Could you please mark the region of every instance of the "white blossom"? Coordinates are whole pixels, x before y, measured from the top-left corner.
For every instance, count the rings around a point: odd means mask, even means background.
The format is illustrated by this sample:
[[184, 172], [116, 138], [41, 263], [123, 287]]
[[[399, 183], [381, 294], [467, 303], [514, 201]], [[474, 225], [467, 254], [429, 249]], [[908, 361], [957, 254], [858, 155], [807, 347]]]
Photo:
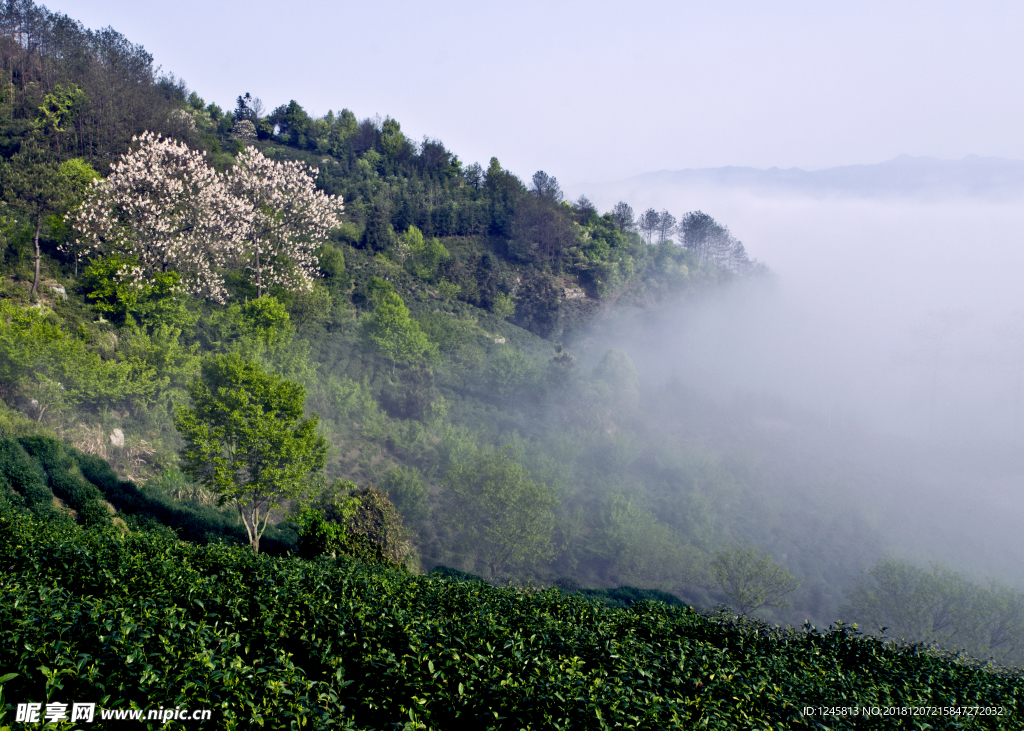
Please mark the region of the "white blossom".
[[223, 303], [227, 296], [223, 276], [228, 267], [242, 267], [252, 276], [260, 295], [270, 286], [308, 290], [319, 273], [315, 251], [341, 219], [342, 200], [314, 188], [317, 171], [297, 162], [272, 162], [251, 146], [239, 153], [237, 165], [224, 175], [217, 174], [205, 161], [202, 154], [184, 145], [148, 132], [133, 140], [135, 149], [121, 157], [106, 179], [93, 181], [81, 206], [65, 218], [79, 234], [68, 248], [90, 255], [117, 253], [138, 258], [139, 266], [118, 275], [152, 283], [153, 272], [173, 270], [179, 272], [187, 292]]
[[135, 149], [120, 158], [106, 179], [93, 181], [81, 206], [68, 215], [68, 221], [79, 233], [78, 244], [90, 255], [115, 253], [138, 257], [142, 276], [150, 280], [154, 272], [173, 270], [181, 274], [183, 283], [190, 293], [223, 302], [226, 296], [220, 271], [225, 263], [225, 244], [244, 227], [243, 219], [235, 214], [241, 204], [228, 194], [217, 172], [206, 164], [201, 153], [190, 149], [186, 145], [146, 132], [135, 140]]
[[232, 129], [232, 133], [236, 139], [244, 141], [251, 141], [257, 139], [257, 134], [255, 126], [251, 120], [246, 119], [242, 119], [235, 122]]
[[319, 276], [319, 264], [315, 251], [326, 240], [330, 230], [338, 226], [343, 209], [341, 197], [327, 195], [315, 187], [316, 170], [296, 161], [280, 162], [268, 159], [256, 147], [248, 146], [238, 155], [237, 164], [225, 174], [225, 179], [229, 192], [247, 206], [245, 217], [247, 228], [241, 240], [236, 239], [232, 254], [234, 261], [249, 272], [261, 295], [268, 287], [279, 286], [290, 290], [311, 289], [314, 277]]

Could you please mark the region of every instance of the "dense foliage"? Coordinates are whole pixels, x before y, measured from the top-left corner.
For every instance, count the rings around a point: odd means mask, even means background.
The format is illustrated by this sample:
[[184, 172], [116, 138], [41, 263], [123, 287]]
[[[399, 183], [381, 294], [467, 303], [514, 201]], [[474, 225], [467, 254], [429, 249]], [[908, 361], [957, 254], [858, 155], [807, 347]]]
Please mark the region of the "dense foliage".
[[536, 592], [495, 588], [480, 582], [411, 574], [343, 559], [283, 559], [255, 554], [244, 547], [196, 546], [165, 536], [44, 524], [4, 503], [0, 511], [2, 579], [0, 666], [17, 675], [4, 685], [5, 698], [47, 701], [90, 698], [107, 708], [174, 706], [214, 709], [217, 728], [306, 725], [318, 728], [480, 728], [822, 728], [821, 718], [801, 715], [804, 706], [913, 707], [998, 707], [1003, 716], [943, 717], [839, 717], [826, 721], [828, 728], [1009, 728], [1017, 721], [1024, 693], [1022, 680], [911, 648], [885, 644], [849, 631], [781, 630], [650, 602], [616, 610], [554, 591]]
[[0, 7], [0, 70], [3, 86], [0, 120], [0, 151], [6, 158], [17, 152], [26, 134], [35, 129], [46, 135], [49, 148], [60, 156], [85, 158], [102, 172], [125, 149], [130, 138], [146, 129], [162, 133], [195, 134], [195, 126], [181, 110], [185, 97], [184, 85], [171, 76], [159, 76], [151, 54], [110, 27], [96, 31], [85, 29], [80, 22], [37, 5], [30, 0], [5, 0]]
[[[120, 479], [108, 462], [94, 455], [86, 454], [50, 437], [27, 436], [0, 439], [0, 484], [5, 498], [43, 520], [86, 525], [114, 525], [122, 528], [167, 531], [191, 542], [202, 544], [211, 542], [236, 544], [248, 544], [248, 536], [232, 511], [218, 510], [175, 469], [150, 481], [144, 489], [139, 489], [134, 483]], [[296, 547], [297, 536], [292, 527], [287, 525], [270, 527], [262, 548], [276, 555]]]
[[305, 388], [273, 373], [266, 373], [258, 363], [248, 362], [233, 354], [210, 357], [203, 365], [201, 379], [195, 380], [189, 389], [193, 407], [178, 407], [175, 423], [185, 442], [181, 455], [184, 470], [236, 509], [254, 551], [258, 551], [260, 539], [270, 521], [271, 512], [279, 508], [282, 500], [306, 497], [317, 487], [316, 479], [324, 465], [327, 446], [324, 437], [316, 434], [317, 417], [304, 418]]
[[[641, 501], [603, 488], [583, 490], [588, 478], [549, 451], [551, 421], [541, 404], [577, 402], [575, 424], [596, 435], [609, 424], [587, 425], [598, 412], [616, 418], [638, 407], [638, 385], [622, 375], [633, 367], [626, 355], [612, 353], [586, 384], [571, 354], [543, 339], [570, 337], [615, 302], [653, 303], [756, 271], [721, 225], [714, 231], [730, 245], [711, 251], [699, 237], [673, 242], [674, 217], [661, 216], [656, 239], [643, 234], [627, 205], [603, 216], [585, 198], [567, 204], [555, 178], [539, 171], [527, 185], [498, 163], [466, 166], [436, 139], [414, 145], [394, 119], [357, 121], [349, 110], [312, 120], [295, 101], [269, 113], [247, 93], [227, 114], [170, 79], [157, 79], [149, 55], [109, 32], [97, 34], [27, 2], [8, 2], [1, 10], [9, 37], [27, 33], [31, 41], [4, 61], [25, 92], [12, 97], [2, 181], [34, 170], [58, 193], [36, 201], [24, 186], [5, 183], [0, 339], [7, 365], [0, 370], [3, 401], [91, 454], [112, 460], [123, 477], [150, 479], [177, 468], [182, 448], [189, 454], [202, 423], [185, 424], [201, 363], [227, 357], [252, 363], [304, 388], [331, 447], [327, 476], [381, 485], [405, 518], [403, 532], [391, 540], [412, 564], [448, 562], [498, 575], [579, 575], [589, 583], [637, 583], [681, 593], [689, 582], [670, 567], [679, 562], [695, 577], [706, 548], [686, 547], [686, 533], [659, 523]], [[94, 144], [84, 119], [104, 93], [92, 83], [90, 59], [97, 59], [107, 79], [118, 74], [170, 122], [158, 125], [143, 112], [119, 120], [119, 131]], [[213, 500], [204, 470], [190, 470], [197, 482], [179, 491]], [[131, 60], [131, 73], [110, 60], [106, 43], [116, 41]], [[271, 512], [257, 511], [248, 522], [253, 544]], [[50, 96], [40, 100], [28, 93], [33, 82]], [[563, 461], [562, 475], [544, 467]], [[653, 528], [654, 544], [639, 539]], [[102, 116], [88, 124], [115, 125]]]
[[992, 581], [983, 586], [950, 569], [935, 565], [927, 570], [887, 556], [875, 564], [849, 592], [849, 606], [842, 611], [848, 616], [856, 616], [868, 629], [885, 628], [889, 636], [914, 638], [947, 647], [961, 647], [976, 657], [993, 657], [1005, 663], [1021, 665], [1024, 654], [1024, 633], [1020, 630], [1024, 617], [1024, 595], [999, 581]]

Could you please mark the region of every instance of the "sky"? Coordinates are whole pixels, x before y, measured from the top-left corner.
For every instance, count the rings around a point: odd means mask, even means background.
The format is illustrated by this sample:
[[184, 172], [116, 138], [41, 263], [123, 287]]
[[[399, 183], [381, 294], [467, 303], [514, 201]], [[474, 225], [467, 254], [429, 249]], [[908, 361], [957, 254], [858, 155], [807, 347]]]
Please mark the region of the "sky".
[[392, 115], [412, 139], [439, 138], [465, 161], [486, 163], [492, 155], [525, 180], [539, 168], [567, 183], [610, 181], [653, 170], [736, 165], [817, 169], [838, 165], [877, 163], [903, 153], [957, 159], [970, 153], [1024, 159], [1024, 108], [1017, 76], [1024, 65], [1024, 4], [1008, 2], [878, 1], [738, 2], [548, 2], [486, 3], [462, 1], [353, 3], [313, 0], [229, 2], [186, 0], [158, 7], [131, 0], [56, 0], [48, 6], [94, 28], [111, 26], [155, 55], [156, 64], [182, 78], [205, 99], [229, 109], [245, 91], [261, 98], [269, 110], [294, 98], [315, 117], [347, 106], [359, 117]]

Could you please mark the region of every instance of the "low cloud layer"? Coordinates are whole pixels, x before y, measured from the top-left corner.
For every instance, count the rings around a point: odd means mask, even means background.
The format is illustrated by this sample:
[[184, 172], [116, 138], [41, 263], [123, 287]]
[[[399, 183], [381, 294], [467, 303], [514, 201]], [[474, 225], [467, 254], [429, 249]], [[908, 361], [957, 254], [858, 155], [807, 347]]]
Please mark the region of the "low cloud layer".
[[824, 411], [840, 409], [867, 420], [882, 431], [945, 439], [1017, 440], [1024, 437], [1021, 391], [1024, 374], [1024, 288], [1019, 285], [1024, 268], [1024, 209], [1019, 198], [993, 200], [978, 196], [946, 196], [935, 198], [829, 196], [816, 198], [780, 192], [769, 194], [728, 187], [609, 186], [588, 193], [603, 210], [623, 198], [639, 211], [652, 207], [677, 214], [700, 209], [727, 226], [774, 274], [774, 285], [747, 288], [687, 305], [659, 319], [655, 345], [647, 343], [660, 369], [674, 371], [726, 398], [740, 391], [783, 396], [807, 408]]
[[[1024, 582], [1018, 532], [1024, 513], [1024, 463], [1018, 455], [1024, 435], [1024, 213], [1023, 197], [946, 194], [934, 196], [803, 195], [784, 190], [760, 191], [724, 186], [637, 186], [635, 182], [583, 190], [603, 211], [623, 199], [638, 212], [650, 207], [677, 215], [699, 208], [724, 224], [774, 273], [771, 280], [691, 297], [656, 315], [624, 315], [593, 336], [593, 353], [612, 346], [625, 349], [651, 384], [677, 377], [701, 395], [727, 405], [758, 400], [801, 412], [821, 427], [853, 425], [875, 445], [858, 444], [856, 459], [866, 467], [849, 499], [862, 506], [905, 556], [922, 565], [936, 559], [979, 576], [997, 575], [1015, 582]], [[785, 427], [768, 408], [764, 424]], [[847, 449], [840, 438], [831, 449]]]

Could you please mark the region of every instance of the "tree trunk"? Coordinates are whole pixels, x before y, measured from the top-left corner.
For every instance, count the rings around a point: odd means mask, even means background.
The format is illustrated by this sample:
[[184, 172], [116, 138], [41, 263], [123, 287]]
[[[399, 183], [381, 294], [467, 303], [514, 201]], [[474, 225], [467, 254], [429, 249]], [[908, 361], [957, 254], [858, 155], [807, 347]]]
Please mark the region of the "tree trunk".
[[37, 214], [37, 224], [34, 241], [35, 247], [34, 278], [31, 292], [32, 296], [38, 293], [40, 278], [40, 261], [41, 257], [40, 253], [39, 240], [41, 224], [41, 212]]
[[251, 514], [247, 515], [241, 503], [235, 502], [237, 511], [249, 538], [250, 546], [257, 555], [259, 553], [260, 535], [258, 531], [258, 516]]

